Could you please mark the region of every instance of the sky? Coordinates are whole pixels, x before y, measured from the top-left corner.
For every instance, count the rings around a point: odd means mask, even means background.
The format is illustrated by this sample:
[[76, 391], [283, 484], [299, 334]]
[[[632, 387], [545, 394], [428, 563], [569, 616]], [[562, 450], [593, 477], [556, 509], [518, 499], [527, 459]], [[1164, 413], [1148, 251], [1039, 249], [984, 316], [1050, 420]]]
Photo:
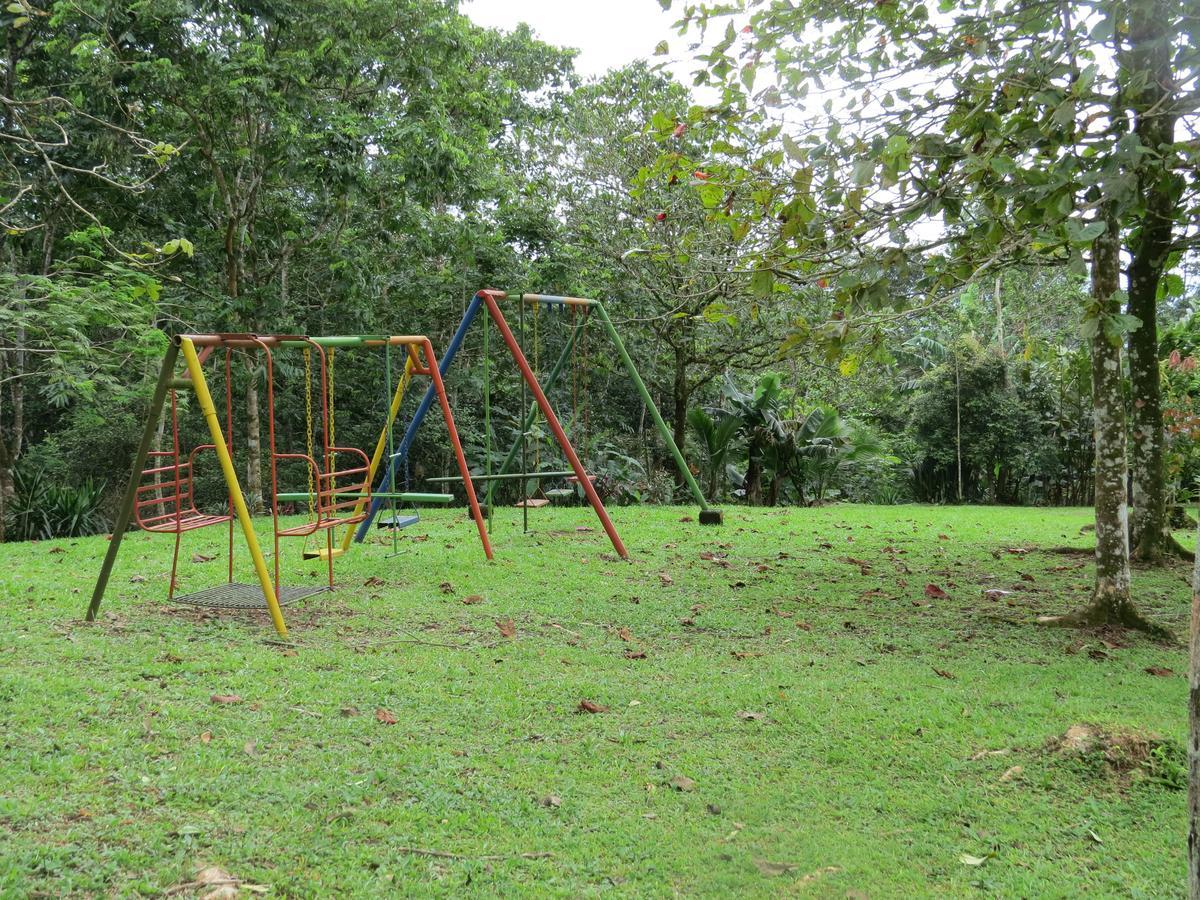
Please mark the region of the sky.
[[[678, 11], [663, 11], [657, 0], [605, 0], [601, 2], [586, 0], [465, 0], [460, 9], [478, 24], [510, 30], [522, 21], [527, 22], [541, 39], [550, 44], [577, 48], [581, 51], [575, 62], [576, 71], [585, 76], [598, 75], [638, 58], [650, 59], [659, 40], [668, 40], [672, 51], [683, 50], [684, 40], [675, 34], [671, 26], [679, 17]], [[685, 66], [672, 66], [677, 75], [685, 73]]]

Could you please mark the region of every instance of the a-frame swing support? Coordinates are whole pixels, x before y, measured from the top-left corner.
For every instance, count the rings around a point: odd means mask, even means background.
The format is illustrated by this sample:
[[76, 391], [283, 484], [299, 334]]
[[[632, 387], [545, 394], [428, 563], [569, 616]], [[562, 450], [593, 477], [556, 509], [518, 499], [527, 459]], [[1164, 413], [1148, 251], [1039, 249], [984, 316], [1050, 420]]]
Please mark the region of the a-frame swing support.
[[[85, 618], [94, 622], [124, 536], [129, 527], [144, 466], [152, 444], [168, 390], [189, 387], [195, 392], [226, 482], [226, 486], [244, 535], [276, 632], [285, 639], [288, 634], [273, 583], [255, 533], [253, 524], [203, 372], [200, 358], [192, 341], [186, 337], [172, 339], [165, 354], [141, 440], [137, 449], [129, 483], [122, 501], [97, 582]], [[175, 378], [174, 369], [180, 350], [184, 357], [188, 378]]]
[[[523, 293], [520, 302], [582, 306], [595, 310], [626, 371], [647, 408], [665, 446], [670, 450], [679, 472], [700, 509], [699, 521], [703, 525], [721, 525], [722, 511], [711, 508], [652, 398], [602, 302], [595, 300]], [[443, 378], [452, 364], [480, 310], [486, 306], [489, 314], [498, 326], [504, 322], [501, 332], [511, 334], [496, 301], [507, 296], [504, 292], [486, 290], [475, 293], [437, 367]], [[409, 422], [398, 449], [394, 454], [378, 489], [380, 493], [387, 492], [434, 400], [434, 391], [431, 384]], [[356, 543], [364, 540], [384, 501], [373, 497], [366, 519], [359, 525], [354, 537]], [[578, 334], [573, 330], [568, 347], [556, 362], [545, 385], [545, 391], [553, 388]], [[518, 344], [505, 339], [528, 384], [536, 381]], [[536, 407], [541, 405], [535, 396], [543, 390], [538, 387], [522, 428], [528, 430]], [[517, 447], [515, 443], [498, 474], [504, 474], [515, 458]], [[590, 484], [590, 480], [584, 477], [579, 484]], [[490, 492], [486, 504], [490, 507]]]

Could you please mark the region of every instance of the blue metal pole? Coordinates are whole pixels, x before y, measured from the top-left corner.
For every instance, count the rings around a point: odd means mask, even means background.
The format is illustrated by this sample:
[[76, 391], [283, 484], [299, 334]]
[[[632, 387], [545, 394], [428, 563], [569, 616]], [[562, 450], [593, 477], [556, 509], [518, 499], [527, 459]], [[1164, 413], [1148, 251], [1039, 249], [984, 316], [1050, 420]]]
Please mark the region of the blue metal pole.
[[[435, 389], [432, 381], [412, 417], [396, 452], [392, 455], [382, 481], [377, 489], [379, 493], [389, 492], [398, 469], [406, 458], [418, 430], [435, 399]], [[443, 354], [438, 366], [440, 374], [444, 377], [461, 347], [467, 333], [483, 302], [481, 295], [477, 293], [472, 299], [457, 329]], [[357, 529], [354, 539], [356, 543], [362, 543], [368, 533], [379, 510], [385, 501], [383, 497], [373, 497], [366, 517]]]

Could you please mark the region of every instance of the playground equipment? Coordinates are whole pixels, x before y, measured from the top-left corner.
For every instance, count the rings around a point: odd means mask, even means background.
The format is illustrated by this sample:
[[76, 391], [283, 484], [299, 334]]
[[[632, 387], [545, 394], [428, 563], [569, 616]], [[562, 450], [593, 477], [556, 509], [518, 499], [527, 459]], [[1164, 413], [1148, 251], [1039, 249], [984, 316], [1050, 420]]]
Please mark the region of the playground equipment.
[[[86, 616], [94, 621], [125, 533], [133, 518], [143, 530], [176, 535], [168, 597], [178, 602], [226, 608], [267, 608], [279, 635], [288, 635], [280, 607], [333, 587], [333, 561], [349, 544], [349, 529], [343, 547], [334, 547], [334, 530], [364, 521], [372, 496], [371, 485], [407, 384], [415, 374], [432, 379], [427, 395], [438, 397], [486, 557], [493, 558], [488, 536], [431, 343], [425, 336], [383, 336], [363, 335], [320, 337], [297, 335], [209, 334], [178, 336], [171, 340], [164, 358], [131, 475]], [[232, 395], [231, 360], [233, 351], [261, 353], [265, 362], [269, 444], [274, 576], [268, 570], [232, 460]], [[337, 348], [384, 348], [389, 367], [391, 347], [405, 348], [405, 373], [392, 400], [373, 460], [357, 448], [337, 446], [333, 361]], [[175, 597], [177, 565], [183, 532], [224, 524], [229, 527], [228, 583], [184, 596]], [[301, 348], [305, 359], [306, 453], [280, 452], [275, 427], [275, 350]], [[280, 538], [307, 537], [323, 532], [326, 546], [305, 555], [327, 561], [328, 586], [284, 587], [280, 575]], [[224, 477], [231, 513], [204, 513], [195, 504], [194, 471], [198, 453], [215, 452]], [[208, 428], [211, 443], [198, 445], [184, 458], [180, 442], [177, 391], [181, 389], [193, 390]], [[203, 364], [217, 348], [225, 351], [225, 424], [224, 431], [203, 372]], [[233, 519], [239, 522], [257, 578], [258, 586], [233, 582]], [[281, 463], [302, 466], [307, 472], [307, 491], [280, 491]], [[150, 451], [168, 392], [170, 396], [172, 449]], [[280, 503], [306, 503], [308, 514], [304, 523], [286, 526], [280, 522]], [[409, 501], [424, 497], [386, 490], [375, 499]], [[318, 359], [319, 406], [314, 403], [312, 360]], [[176, 377], [175, 368], [180, 352], [185, 360], [185, 375]], [[316, 429], [322, 434], [319, 458], [314, 439]], [[319, 408], [320, 420], [314, 422], [314, 408]]]
[[[557, 382], [591, 315], [595, 315], [644, 403], [666, 447], [670, 450], [679, 472], [700, 509], [699, 520], [703, 525], [718, 525], [723, 521], [721, 512], [708, 506], [705, 498], [648, 391], [602, 303], [593, 299], [537, 294], [523, 294], [516, 298], [521, 304], [536, 304], [546, 307], [574, 307], [585, 313], [576, 322], [568, 341], [548, 376], [543, 389], [500, 309], [499, 302], [509, 297], [504, 291], [482, 290], [475, 294], [438, 364], [442, 375], [448, 371], [480, 311], [484, 309], [499, 331], [523, 378], [523, 386], [533, 395], [534, 401], [524, 418], [520, 435], [496, 473], [489, 470], [474, 480], [489, 483], [488, 500], [489, 510], [495, 482], [509, 478], [573, 477], [595, 511], [618, 554], [626, 558], [626, 551], [589, 477], [569, 441], [545, 394]], [[570, 471], [548, 473], [510, 472], [526, 435], [539, 409], [570, 465]], [[432, 392], [428, 389], [407, 426], [380, 484], [380, 491], [386, 492], [403, 467], [416, 435], [433, 400]], [[372, 499], [365, 518], [357, 527], [353, 540], [362, 542], [383, 503], [381, 499]], [[490, 409], [485, 396], [485, 428], [490, 433]], [[488, 332], [485, 326], [484, 339], [486, 343]]]

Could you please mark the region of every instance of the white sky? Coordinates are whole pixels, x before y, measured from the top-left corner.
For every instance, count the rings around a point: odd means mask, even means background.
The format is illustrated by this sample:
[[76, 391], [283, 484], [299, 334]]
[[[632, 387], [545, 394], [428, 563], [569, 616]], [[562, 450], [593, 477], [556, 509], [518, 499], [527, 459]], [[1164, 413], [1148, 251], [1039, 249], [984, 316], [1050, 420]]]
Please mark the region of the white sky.
[[[528, 23], [542, 40], [553, 45], [577, 48], [581, 51], [575, 62], [576, 71], [585, 76], [595, 76], [639, 58], [652, 59], [655, 46], [664, 38], [669, 42], [672, 59], [688, 56], [682, 52], [686, 39], [675, 34], [670, 25], [679, 18], [679, 10], [663, 11], [656, 0], [476, 0], [466, 0], [460, 9], [478, 24], [510, 30], [522, 21]], [[671, 66], [678, 76], [684, 75], [689, 68], [685, 66]]]

